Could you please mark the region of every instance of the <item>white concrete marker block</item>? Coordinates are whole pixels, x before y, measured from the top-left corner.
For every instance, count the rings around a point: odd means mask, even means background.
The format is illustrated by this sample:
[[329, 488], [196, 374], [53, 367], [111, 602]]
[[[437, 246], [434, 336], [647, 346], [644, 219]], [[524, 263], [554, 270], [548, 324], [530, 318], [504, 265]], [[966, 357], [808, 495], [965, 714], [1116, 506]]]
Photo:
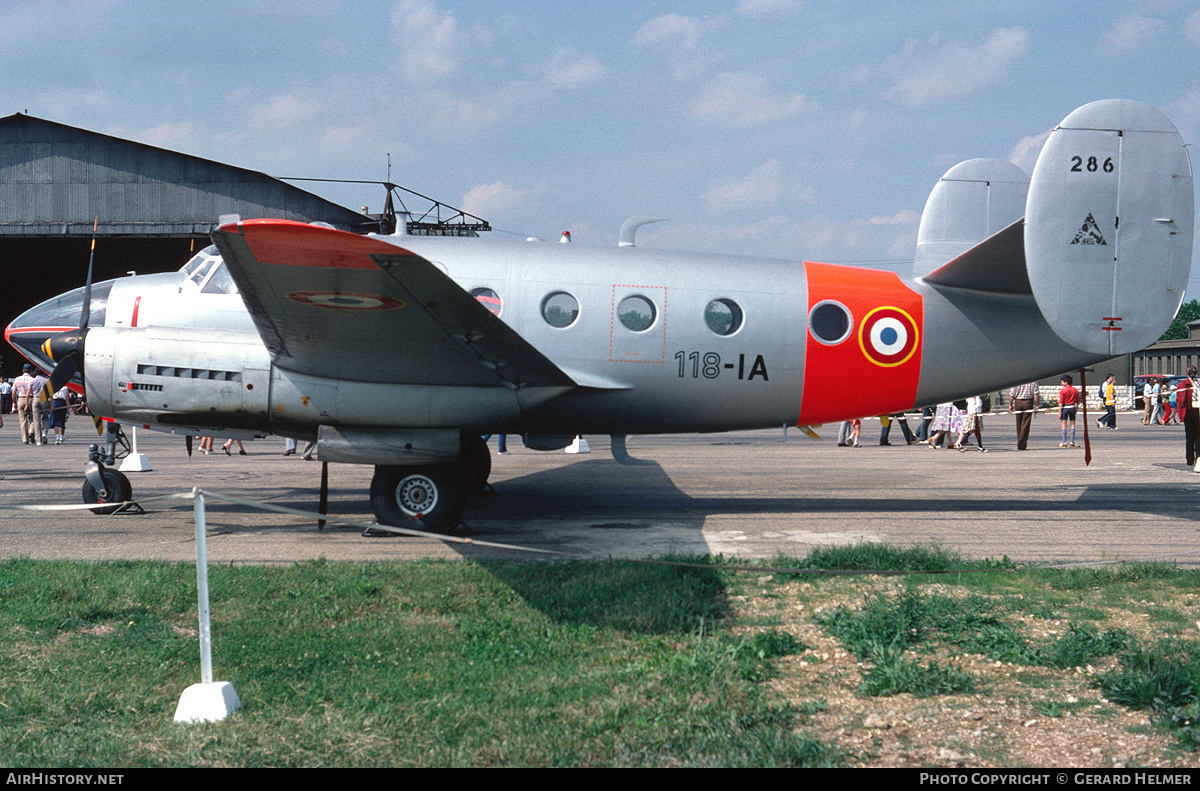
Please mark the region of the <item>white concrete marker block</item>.
[[174, 722], [216, 722], [224, 719], [242, 708], [238, 695], [230, 682], [199, 683], [189, 686], [182, 694], [174, 716]]
[[137, 426], [131, 426], [132, 442], [132, 447], [131, 451], [122, 462], [118, 469], [123, 472], [128, 472], [153, 471], [147, 455], [138, 451], [137, 440]]
[[566, 453], [590, 453], [590, 448], [586, 440], [581, 436], [577, 435], [572, 443], [565, 450]]
[[129, 472], [152, 471], [153, 469], [147, 455], [143, 453], [133, 454], [131, 453], [125, 457], [118, 469], [123, 472]]

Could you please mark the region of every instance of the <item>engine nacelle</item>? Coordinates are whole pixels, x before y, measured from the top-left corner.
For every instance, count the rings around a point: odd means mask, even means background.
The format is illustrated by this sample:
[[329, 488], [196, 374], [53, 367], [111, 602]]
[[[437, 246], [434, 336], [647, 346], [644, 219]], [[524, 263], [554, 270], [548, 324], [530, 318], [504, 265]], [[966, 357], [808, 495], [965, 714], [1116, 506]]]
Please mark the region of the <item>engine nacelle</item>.
[[246, 430], [266, 434], [269, 430], [269, 389], [270, 363], [266, 350], [255, 333], [223, 332], [178, 328], [122, 329], [97, 327], [88, 331], [85, 344], [85, 388], [91, 413], [124, 421], [162, 427]]

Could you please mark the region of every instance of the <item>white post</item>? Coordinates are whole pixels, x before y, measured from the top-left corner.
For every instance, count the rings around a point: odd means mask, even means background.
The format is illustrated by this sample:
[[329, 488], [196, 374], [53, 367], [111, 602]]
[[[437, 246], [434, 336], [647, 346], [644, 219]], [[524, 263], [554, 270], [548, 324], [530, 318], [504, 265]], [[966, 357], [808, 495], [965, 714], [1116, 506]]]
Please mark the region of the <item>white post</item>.
[[182, 694], [174, 717], [174, 722], [221, 721], [242, 707], [236, 692], [229, 682], [213, 682], [211, 655], [211, 627], [207, 565], [205, 499], [201, 490], [193, 489], [196, 539], [198, 603], [201, 656], [201, 683], [189, 686]]
[[210, 598], [209, 593], [207, 569], [206, 516], [205, 500], [202, 491], [197, 491], [194, 501], [194, 514], [197, 558], [196, 571], [198, 595], [199, 629], [201, 656], [201, 681], [205, 684], [212, 684], [211, 637]]
[[137, 430], [136, 426], [131, 426], [132, 446], [132, 450], [121, 463], [118, 470], [125, 472], [151, 471], [153, 469], [146, 454], [139, 452], [137, 441]]

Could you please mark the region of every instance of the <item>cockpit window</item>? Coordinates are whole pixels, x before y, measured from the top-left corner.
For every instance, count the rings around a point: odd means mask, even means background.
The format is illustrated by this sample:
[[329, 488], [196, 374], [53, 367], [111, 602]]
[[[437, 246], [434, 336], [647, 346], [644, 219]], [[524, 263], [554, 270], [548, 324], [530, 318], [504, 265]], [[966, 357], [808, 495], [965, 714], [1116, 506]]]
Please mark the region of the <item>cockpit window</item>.
[[219, 254], [215, 245], [209, 245], [196, 254], [181, 268], [180, 272], [185, 274], [185, 276], [189, 276], [204, 264], [208, 263], [211, 258], [219, 258]]
[[217, 265], [213, 267], [210, 275], [207, 281], [202, 288], [203, 293], [215, 293], [228, 294], [236, 292], [236, 287], [228, 270], [223, 261], [218, 261]]
[[[56, 328], [79, 327], [83, 302], [84, 288], [77, 288], [44, 303], [37, 308], [37, 325]], [[105, 322], [107, 303], [113, 284], [111, 280], [94, 284], [91, 293], [91, 307], [89, 319], [89, 326], [103, 326]]]
[[198, 288], [204, 293], [228, 294], [237, 293], [237, 289], [216, 247], [209, 246], [195, 255], [180, 271], [185, 275], [185, 287]]
[[205, 260], [188, 276], [188, 280], [198, 286], [202, 284], [215, 264], [217, 264], [219, 259], [214, 258], [210, 258]]

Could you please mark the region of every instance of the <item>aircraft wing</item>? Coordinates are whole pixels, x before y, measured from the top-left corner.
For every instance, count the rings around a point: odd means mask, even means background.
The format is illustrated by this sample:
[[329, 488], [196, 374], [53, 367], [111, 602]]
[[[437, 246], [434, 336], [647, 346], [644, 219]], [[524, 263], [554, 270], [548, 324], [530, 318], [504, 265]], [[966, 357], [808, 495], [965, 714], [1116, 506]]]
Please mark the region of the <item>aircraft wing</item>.
[[287, 370], [319, 376], [379, 383], [468, 386], [572, 386], [575, 382], [428, 260], [383, 240], [292, 221], [252, 220], [221, 225], [212, 236], [276, 365]]

